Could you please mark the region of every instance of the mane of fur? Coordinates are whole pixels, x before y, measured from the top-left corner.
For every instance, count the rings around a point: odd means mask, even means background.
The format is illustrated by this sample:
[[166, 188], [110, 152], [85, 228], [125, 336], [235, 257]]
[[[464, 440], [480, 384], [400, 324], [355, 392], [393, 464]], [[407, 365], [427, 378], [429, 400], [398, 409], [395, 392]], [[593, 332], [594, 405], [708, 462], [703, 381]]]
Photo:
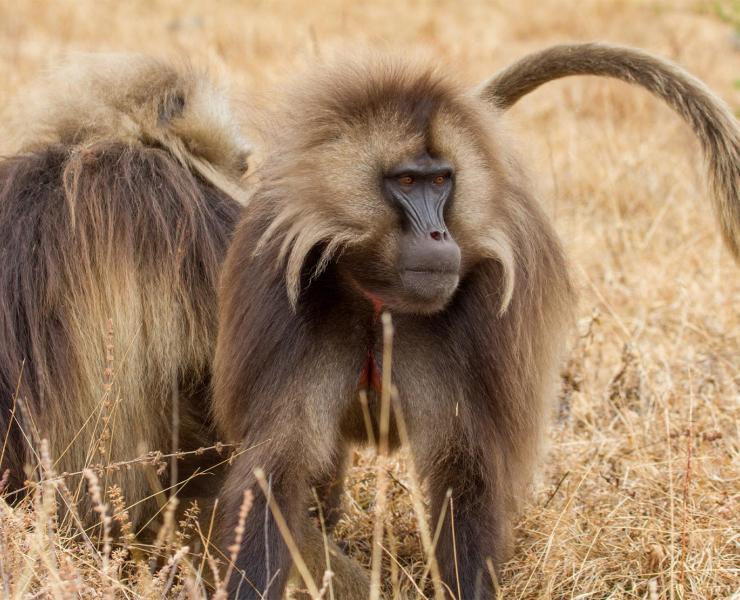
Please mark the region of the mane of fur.
[[[473, 144], [480, 142], [480, 121], [490, 126], [491, 112], [487, 106], [472, 101], [467, 91], [439, 69], [421, 61], [403, 61], [393, 57], [372, 55], [349, 61], [338, 61], [317, 67], [309, 74], [290, 85], [280, 94], [282, 101], [271, 106], [265, 114], [254, 116], [257, 129], [261, 129], [268, 155], [260, 170], [260, 205], [253, 210], [269, 223], [256, 245], [256, 252], [261, 252], [269, 242], [279, 243], [277, 266], [282, 267], [291, 304], [295, 307], [301, 292], [301, 276], [309, 253], [320, 244], [324, 251], [313, 267], [312, 279], [318, 276], [332, 258], [349, 245], [361, 243], [367, 234], [318, 209], [311, 199], [322, 190], [312, 187], [314, 150], [348, 133], [366, 132], [369, 122], [420, 124], [442, 106], [455, 106], [460, 127], [468, 130]], [[515, 253], [504, 225], [491, 223], [475, 232], [476, 250], [500, 262], [504, 273], [504, 289], [499, 310], [504, 313], [515, 291]]]
[[195, 171], [233, 197], [245, 203], [246, 195], [237, 180], [245, 173], [252, 148], [242, 136], [224, 91], [205, 75], [187, 67], [177, 67], [148, 56], [110, 53], [106, 54], [74, 54], [39, 83], [21, 116], [15, 135], [23, 150], [56, 143], [79, 147], [102, 140], [115, 140], [128, 145], [160, 146], [167, 149], [183, 166]]

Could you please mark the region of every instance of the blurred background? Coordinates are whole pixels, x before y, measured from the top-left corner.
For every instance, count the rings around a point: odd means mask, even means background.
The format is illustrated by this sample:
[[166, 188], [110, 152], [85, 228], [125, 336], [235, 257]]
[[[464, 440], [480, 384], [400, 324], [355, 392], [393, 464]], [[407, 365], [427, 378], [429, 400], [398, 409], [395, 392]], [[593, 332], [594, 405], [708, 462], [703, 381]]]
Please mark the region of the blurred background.
[[639, 46], [669, 56], [701, 75], [730, 101], [738, 101], [740, 91], [731, 85], [738, 74], [738, 55], [732, 51], [740, 46], [740, 4], [735, 0], [616, 0], [466, 1], [377, 0], [373, 2], [274, 0], [204, 2], [197, 0], [132, 0], [24, 1], [2, 0], [0, 7], [0, 103], [4, 104], [17, 88], [67, 51], [134, 51], [167, 56], [185, 56], [197, 64], [226, 70], [235, 82], [255, 89], [264, 86], [302, 59], [321, 55], [338, 43], [367, 45], [402, 51], [423, 49], [473, 82], [524, 53], [550, 43], [577, 40], [606, 40]]
[[[740, 272], [722, 245], [709, 208], [703, 162], [697, 142], [677, 116], [648, 94], [621, 83], [582, 78], [551, 83], [525, 99], [507, 117], [538, 185], [543, 203], [563, 238], [581, 291], [578, 327], [573, 336], [548, 454], [529, 507], [518, 524], [516, 554], [503, 573], [505, 598], [739, 598], [740, 590]], [[1, 133], [25, 87], [70, 51], [132, 51], [189, 61], [212, 71], [229, 89], [238, 111], [248, 111], [251, 94], [266, 94], [287, 75], [344, 47], [369, 46], [404, 53], [422, 51], [471, 86], [526, 53], [557, 42], [602, 40], [637, 46], [672, 59], [703, 80], [737, 112], [740, 108], [740, 3], [736, 0], [628, 0], [452, 1], [387, 0], [355, 3], [344, 0], [218, 1], [0, 0], [0, 152], [8, 151]], [[394, 489], [389, 517], [398, 564], [387, 564], [389, 594], [416, 598], [410, 579], [422, 573], [423, 562], [405, 482], [403, 454], [393, 464]], [[369, 563], [373, 494], [372, 458], [356, 455], [343, 519], [337, 533], [357, 559]]]

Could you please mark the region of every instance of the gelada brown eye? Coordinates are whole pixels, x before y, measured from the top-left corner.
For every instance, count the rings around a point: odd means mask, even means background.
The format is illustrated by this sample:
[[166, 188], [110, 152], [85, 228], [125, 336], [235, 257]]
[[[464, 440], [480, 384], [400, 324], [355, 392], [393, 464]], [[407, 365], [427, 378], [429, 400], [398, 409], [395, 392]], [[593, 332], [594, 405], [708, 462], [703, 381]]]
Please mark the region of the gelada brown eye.
[[414, 183], [414, 179], [410, 176], [403, 176], [398, 179], [398, 182], [402, 185], [410, 185]]
[[446, 182], [446, 177], [443, 175], [437, 175], [433, 180], [434, 184], [440, 185]]

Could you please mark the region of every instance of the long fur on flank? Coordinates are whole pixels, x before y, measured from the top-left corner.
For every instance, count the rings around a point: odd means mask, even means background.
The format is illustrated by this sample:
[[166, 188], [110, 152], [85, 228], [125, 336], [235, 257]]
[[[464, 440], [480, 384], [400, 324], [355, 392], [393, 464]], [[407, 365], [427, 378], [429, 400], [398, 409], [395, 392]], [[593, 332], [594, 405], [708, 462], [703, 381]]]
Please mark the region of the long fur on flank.
[[[85, 466], [129, 461], [146, 451], [171, 450], [173, 397], [180, 397], [180, 447], [203, 445], [208, 434], [207, 406], [211, 359], [216, 327], [216, 287], [222, 261], [243, 196], [238, 187], [249, 149], [240, 136], [222, 93], [204, 77], [148, 58], [116, 55], [79, 57], [54, 73], [34, 99], [35, 116], [28, 119], [22, 151], [0, 162], [0, 434], [3, 440], [2, 469], [10, 468], [12, 484], [18, 489], [37, 463], [33, 453], [39, 438], [48, 438], [56, 472], [79, 473]], [[136, 467], [108, 473], [104, 482], [121, 484], [135, 524], [148, 512], [147, 503], [135, 504], [158, 490], [144, 468]], [[81, 513], [90, 515], [86, 502]]]
[[702, 82], [674, 63], [637, 49], [600, 43], [558, 45], [524, 57], [495, 75], [480, 87], [481, 96], [504, 111], [523, 97], [548, 81], [574, 75], [591, 75], [611, 77], [643, 87], [666, 102], [688, 123], [698, 137], [707, 160], [713, 195], [713, 206], [724, 240], [736, 260], [740, 261], [740, 126], [727, 105]]

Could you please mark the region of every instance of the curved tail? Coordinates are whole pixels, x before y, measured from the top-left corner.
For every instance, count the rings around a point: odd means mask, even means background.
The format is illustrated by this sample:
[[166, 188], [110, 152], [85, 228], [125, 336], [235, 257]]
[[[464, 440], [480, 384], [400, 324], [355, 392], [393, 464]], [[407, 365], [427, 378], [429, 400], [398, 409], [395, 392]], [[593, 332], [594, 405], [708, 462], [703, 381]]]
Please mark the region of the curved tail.
[[714, 199], [714, 208], [725, 241], [736, 260], [740, 262], [740, 128], [729, 108], [699, 80], [675, 64], [642, 51], [626, 47], [596, 43], [558, 45], [526, 56], [498, 73], [479, 87], [479, 91], [482, 98], [502, 110], [508, 109], [521, 98], [546, 82], [572, 75], [592, 75], [610, 77], [641, 86], [665, 101], [690, 125], [700, 141], [708, 164], [710, 181]]

